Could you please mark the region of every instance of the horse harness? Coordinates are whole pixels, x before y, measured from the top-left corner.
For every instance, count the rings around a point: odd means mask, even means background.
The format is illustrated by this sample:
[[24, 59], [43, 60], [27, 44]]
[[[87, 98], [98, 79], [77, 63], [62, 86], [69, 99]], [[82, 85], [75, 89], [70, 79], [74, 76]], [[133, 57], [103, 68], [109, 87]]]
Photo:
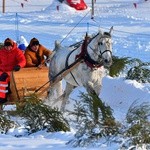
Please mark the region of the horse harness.
[[[81, 53], [76, 56], [76, 59], [81, 58], [83, 58], [84, 61], [87, 65], [89, 67], [92, 69], [96, 69], [101, 67], [103, 66], [103, 62], [101, 61], [102, 62], [98, 62], [92, 59], [88, 53], [87, 51], [87, 47], [90, 42], [97, 36], [99, 35], [99, 33], [97, 34], [92, 38], [91, 38], [86, 35], [85, 39], [82, 45], [81, 52]], [[109, 51], [111, 54], [112, 56], [112, 52], [110, 50], [106, 50], [103, 52], [102, 53], [100, 49], [100, 55], [97, 54], [101, 60], [103, 53], [104, 55], [104, 53]], [[108, 32], [104, 32], [104, 35], [100, 38], [110, 38], [111, 36]], [[95, 49], [90, 46], [90, 48], [95, 54], [94, 50]], [[98, 45], [103, 44], [100, 42], [98, 42]]]
[[[92, 38], [91, 38], [86, 35], [85, 39], [82, 44], [81, 51], [82, 52], [77, 55], [76, 56], [76, 60], [79, 59], [83, 59], [83, 61], [87, 64], [88, 68], [89, 66], [92, 70], [95, 69], [99, 68], [103, 66], [103, 63], [102, 62], [98, 62], [92, 59], [89, 55], [87, 51], [87, 47], [90, 42], [97, 36], [98, 36], [99, 33], [96, 35]], [[69, 65], [68, 62], [70, 55], [81, 45], [79, 45], [73, 49], [67, 56], [65, 66], [66, 70], [67, 70]], [[106, 37], [110, 38], [112, 36], [109, 33], [105, 32], [104, 31], [104, 35], [100, 38], [104, 38]], [[100, 56], [102, 59], [102, 56], [105, 52], [110, 51], [108, 52], [113, 53], [109, 50], [106, 50], [103, 52], [100, 51]], [[74, 76], [71, 71], [70, 73], [77, 85], [79, 85]], [[90, 47], [93, 51], [94, 53], [94, 49], [91, 47]], [[100, 44], [102, 43], [98, 43], [98, 45]]]
[[[101, 59], [102, 59], [102, 55], [107, 52], [111, 52], [110, 53], [112, 56], [112, 52], [110, 50], [106, 49], [106, 51], [105, 49], [102, 53], [101, 50], [99, 50], [100, 54], [100, 55], [96, 53], [99, 57]], [[100, 39], [105, 38], [111, 38], [111, 37], [110, 33], [106, 32], [104, 32], [103, 36], [100, 37]], [[93, 65], [93, 68], [98, 68], [104, 65], [103, 64], [102, 62], [100, 63], [95, 61], [96, 66], [95, 64], [94, 66], [94, 64], [93, 62], [94, 67]], [[93, 40], [94, 37], [95, 38], [97, 35], [98, 37], [99, 32], [98, 34], [93, 37], [92, 39], [91, 37], [91, 39], [89, 43]], [[90, 46], [89, 47], [95, 54], [94, 50], [96, 50]], [[102, 42], [98, 42], [98, 46], [100, 45], [104, 45], [103, 44]], [[107, 41], [106, 43], [108, 43]], [[86, 54], [88, 55], [88, 53]], [[98, 50], [98, 47], [97, 48]], [[88, 57], [89, 56], [87, 56], [87, 57]], [[90, 58], [89, 59], [90, 61]], [[92, 60], [92, 59], [91, 58], [91, 60]], [[93, 61], [94, 61], [94, 60], [93, 59]]]

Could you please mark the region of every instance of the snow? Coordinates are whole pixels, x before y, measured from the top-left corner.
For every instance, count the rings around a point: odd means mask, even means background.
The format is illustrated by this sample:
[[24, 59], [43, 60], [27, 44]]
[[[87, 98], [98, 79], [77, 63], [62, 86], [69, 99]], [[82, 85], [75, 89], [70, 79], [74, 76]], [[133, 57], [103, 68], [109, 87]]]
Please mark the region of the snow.
[[[114, 26], [113, 39], [113, 54], [122, 57], [127, 57], [138, 58], [147, 63], [150, 59], [150, 8], [150, 1], [140, 0], [97, 0], [95, 5], [94, 18], [92, 21], [91, 17], [91, 13], [90, 9], [91, 5], [91, 0], [85, 0], [85, 1], [89, 7], [86, 11], [77, 11], [71, 8], [64, 3], [60, 3], [55, 0], [6, 0], [6, 14], [0, 14], [0, 42], [3, 42], [6, 37], [9, 37], [17, 41], [19, 40], [21, 36], [25, 37], [26, 43], [28, 43], [32, 37], [37, 37], [41, 43], [51, 49], [53, 49], [55, 40], [61, 41], [62, 45], [70, 45], [83, 39], [86, 32], [90, 34], [97, 32], [99, 28], [105, 31], [109, 30], [111, 26]], [[72, 128], [70, 132], [63, 132], [49, 133], [42, 131], [30, 135], [24, 135], [24, 134], [24, 129], [20, 128], [19, 129], [11, 130], [5, 135], [0, 133], [0, 150], [30, 150], [34, 149], [39, 150], [51, 149], [49, 150], [59, 149], [72, 150], [70, 149], [81, 150], [89, 149], [92, 150], [116, 150], [118, 149], [117, 145], [102, 143], [101, 147], [97, 148], [72, 148], [65, 144], [73, 137], [75, 130]], [[126, 80], [122, 77], [117, 77], [113, 78], [108, 76], [103, 79], [103, 87], [100, 96], [114, 111], [114, 115], [117, 120], [124, 121], [128, 109], [135, 100], [141, 103], [146, 101], [150, 102], [150, 84], [148, 83], [143, 84], [133, 80]], [[79, 87], [73, 91], [70, 97], [70, 103], [66, 106], [70, 108], [71, 99], [78, 99], [80, 91], [86, 92], [83, 87]], [[19, 137], [14, 137], [14, 136], [20, 134], [25, 136]], [[133, 3], [137, 4], [136, 9], [133, 4]], [[20, 7], [23, 2], [24, 8]], [[55, 9], [59, 7], [59, 10]], [[0, 7], [2, 7], [1, 3]]]

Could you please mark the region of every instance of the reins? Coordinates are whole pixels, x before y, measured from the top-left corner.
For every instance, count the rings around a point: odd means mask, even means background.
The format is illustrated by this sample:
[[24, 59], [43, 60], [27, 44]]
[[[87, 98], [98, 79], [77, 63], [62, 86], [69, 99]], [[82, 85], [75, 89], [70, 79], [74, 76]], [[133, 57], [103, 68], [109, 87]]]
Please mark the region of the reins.
[[[98, 68], [104, 65], [103, 64], [101, 61], [101, 63], [97, 62], [90, 57], [87, 51], [87, 47], [90, 42], [97, 36], [98, 36], [98, 34], [92, 38], [88, 37], [87, 33], [81, 47], [81, 51], [77, 56], [76, 54], [75, 60], [76, 61], [69, 65], [68, 66], [68, 61], [69, 57], [78, 47], [71, 51], [68, 55], [66, 59], [66, 61], [65, 68], [62, 70], [51, 79], [43, 85], [37, 89], [36, 89], [34, 93], [36, 93], [49, 83], [50, 83], [50, 86], [52, 86], [56, 83], [63, 79], [64, 75], [65, 76], [73, 70], [73, 66], [74, 67], [84, 61], [87, 65], [88, 66], [92, 69], [94, 68]], [[105, 50], [101, 55], [106, 52], [108, 51], [112, 52], [109, 50]], [[73, 77], [75, 82], [78, 84], [76, 80], [72, 74], [72, 78]], [[108, 35], [103, 35], [106, 36], [108, 37]]]
[[[82, 57], [87, 66], [91, 68], [91, 69], [95, 68], [93, 69], [100, 68], [102, 65], [103, 67], [103, 65], [102, 61], [101, 63], [94, 60], [90, 57], [87, 51], [88, 44], [95, 38], [99, 35], [99, 33], [94, 36], [95, 37], [90, 38], [87, 34], [87, 32], [85, 38], [85, 39], [82, 45], [81, 49], [81, 53], [76, 56], [76, 59], [81, 57], [81, 59]], [[92, 50], [94, 51], [93, 48]]]
[[[33, 92], [36, 93], [49, 83], [50, 83], [50, 86], [52, 86], [61, 80], [62, 80], [62, 78], [66, 75], [73, 69], [79, 65], [82, 61], [82, 58], [80, 58], [78, 59], [67, 67], [67, 71], [65, 67], [63, 70], [62, 70], [51, 79], [44, 84], [40, 87]], [[43, 92], [47, 90], [47, 88], [43, 91]]]
[[[50, 83], [50, 86], [52, 86], [52, 83], [56, 83], [55, 82], [59, 76], [61, 76], [60, 79], [60, 81], [63, 77], [62, 74], [66, 72], [65, 71], [69, 70], [70, 69], [77, 64], [79, 65], [79, 62], [80, 64], [82, 60], [83, 62], [84, 56], [83, 55], [85, 52], [82, 51], [85, 50], [87, 51], [87, 33], [84, 41], [82, 45], [82, 49], [84, 49], [80, 52], [83, 53], [81, 56], [79, 53], [79, 56], [77, 55], [75, 62], [71, 63], [73, 64], [68, 65], [66, 61], [66, 67], [57, 74], [51, 79], [44, 84], [33, 92], [36, 93], [49, 83]], [[68, 57], [66, 58], [68, 59], [70, 55], [73, 51], [74, 51], [77, 49], [73, 49], [75, 50], [71, 51], [71, 53], [69, 53]]]

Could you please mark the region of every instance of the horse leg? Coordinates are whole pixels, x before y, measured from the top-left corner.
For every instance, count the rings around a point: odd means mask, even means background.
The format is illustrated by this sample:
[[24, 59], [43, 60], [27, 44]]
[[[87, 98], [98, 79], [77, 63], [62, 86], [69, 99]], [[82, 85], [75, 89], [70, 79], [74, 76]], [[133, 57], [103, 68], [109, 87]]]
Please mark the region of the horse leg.
[[101, 83], [95, 84], [97, 83], [93, 84], [92, 82], [88, 82], [85, 87], [86, 87], [87, 92], [93, 94], [97, 94], [95, 95], [99, 96], [101, 88]]
[[74, 86], [68, 83], [66, 83], [66, 86], [65, 91], [62, 98], [61, 111], [64, 111], [65, 109], [65, 108], [67, 101], [69, 98], [70, 93], [73, 91], [74, 87]]
[[101, 87], [101, 84], [97, 84], [99, 85], [94, 86], [94, 90], [97, 95], [99, 96], [101, 89], [102, 85]]
[[55, 86], [50, 87], [49, 91], [48, 92], [48, 101], [51, 102], [56, 100], [54, 99], [58, 99], [63, 93], [62, 85], [62, 81], [59, 81], [59, 82], [54, 85]]
[[[59, 81], [55, 87], [56, 92], [56, 96], [57, 98], [61, 96], [63, 94], [62, 81]], [[56, 89], [56, 87], [57, 87], [57, 88]]]

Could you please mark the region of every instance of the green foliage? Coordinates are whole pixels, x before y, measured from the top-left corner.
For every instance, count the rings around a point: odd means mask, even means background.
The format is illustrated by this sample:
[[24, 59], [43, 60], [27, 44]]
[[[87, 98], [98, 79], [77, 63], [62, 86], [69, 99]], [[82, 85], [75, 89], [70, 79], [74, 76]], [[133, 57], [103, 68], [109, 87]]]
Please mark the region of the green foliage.
[[127, 131], [127, 136], [132, 137], [132, 141], [135, 145], [137, 144], [150, 143], [150, 121], [148, 120], [150, 116], [150, 103], [143, 103], [139, 105], [136, 105], [136, 102], [134, 102], [129, 109], [129, 110], [127, 114], [127, 123], [131, 124], [130, 125], [129, 129]]
[[121, 146], [122, 148], [127, 149], [132, 146], [133, 147], [141, 147], [146, 144], [146, 147], [148, 148], [144, 148], [148, 150], [150, 145], [150, 123], [149, 119], [150, 115], [150, 103], [146, 102], [139, 105], [138, 106], [136, 100], [130, 107], [126, 116], [127, 124], [122, 125], [120, 129], [121, 132], [120, 133], [121, 137], [127, 142], [123, 142], [123, 144]]
[[130, 61], [128, 57], [120, 58], [116, 56], [113, 56], [112, 58], [113, 62], [109, 69], [109, 75], [113, 77], [118, 76], [119, 76], [121, 72], [123, 72], [126, 67], [126, 66]]
[[116, 134], [118, 131], [118, 126], [112, 114], [112, 109], [108, 106], [105, 105], [97, 95], [93, 94], [90, 95], [81, 93], [81, 97], [80, 95], [81, 100], [78, 102], [77, 100], [74, 106], [74, 111], [70, 112], [69, 111], [70, 115], [73, 115], [73, 117], [70, 117], [75, 119], [70, 119], [77, 124], [76, 125], [77, 131], [75, 135], [75, 139], [72, 140], [67, 143], [70, 144], [74, 146], [74, 147], [81, 146], [87, 146], [92, 143], [98, 141], [100, 138], [110, 136]]
[[36, 132], [40, 130], [46, 130], [47, 132], [64, 131], [66, 131], [65, 132], [70, 130], [68, 123], [64, 118], [62, 114], [57, 108], [53, 108], [53, 109], [49, 106], [44, 104], [40, 101], [36, 95], [32, 95], [24, 100], [26, 101], [22, 109], [22, 106], [17, 109], [19, 115], [26, 120], [25, 124], [28, 130], [29, 134]]
[[130, 107], [126, 116], [127, 120], [128, 123], [132, 123], [134, 119], [135, 120], [140, 120], [138, 121], [143, 122], [148, 121], [148, 117], [150, 117], [150, 104], [147, 102], [142, 103], [141, 105], [137, 105], [137, 101], [135, 101]]
[[144, 63], [142, 62], [138, 59], [134, 59], [130, 62], [133, 63], [134, 63], [136, 64], [132, 67], [130, 69], [127, 74], [126, 79], [136, 80], [137, 81], [142, 83], [146, 83], [146, 82], [150, 83], [150, 69], [147, 67], [150, 67], [150, 63], [146, 62], [148, 63]]
[[125, 74], [127, 71], [126, 79], [136, 80], [137, 82], [146, 83], [150, 83], [150, 64], [149, 62], [145, 62], [145, 63], [138, 59], [132, 59], [128, 57], [118, 58], [120, 57], [115, 56], [111, 57], [113, 58], [113, 63], [110, 67], [109, 69], [108, 67], [109, 73], [109, 75], [113, 77], [118, 76], [122, 73], [124, 72]]
[[120, 149], [129, 149], [132, 147], [136, 149], [138, 147], [142, 147], [146, 145], [146, 149], [149, 149], [150, 145], [150, 120], [149, 122], [150, 116], [150, 103], [146, 103], [146, 102], [139, 105], [135, 102], [131, 105], [126, 116], [126, 122], [120, 123], [115, 121], [115, 120], [112, 114], [112, 109], [108, 106], [107, 106], [94, 94], [95, 95], [90, 95], [81, 93], [80, 100], [81, 101], [75, 101], [74, 110], [70, 112], [69, 112], [71, 116], [71, 121], [75, 124], [77, 131], [74, 138], [67, 143], [71, 145], [71, 146], [78, 147], [86, 147], [91, 145], [92, 144], [93, 146], [97, 146], [102, 144], [100, 138], [104, 141], [109, 142], [120, 143]]
[[9, 130], [11, 128], [17, 127], [18, 126], [15, 122], [10, 120], [10, 116], [8, 115], [7, 114], [7, 113], [0, 111], [0, 133], [6, 134]]

